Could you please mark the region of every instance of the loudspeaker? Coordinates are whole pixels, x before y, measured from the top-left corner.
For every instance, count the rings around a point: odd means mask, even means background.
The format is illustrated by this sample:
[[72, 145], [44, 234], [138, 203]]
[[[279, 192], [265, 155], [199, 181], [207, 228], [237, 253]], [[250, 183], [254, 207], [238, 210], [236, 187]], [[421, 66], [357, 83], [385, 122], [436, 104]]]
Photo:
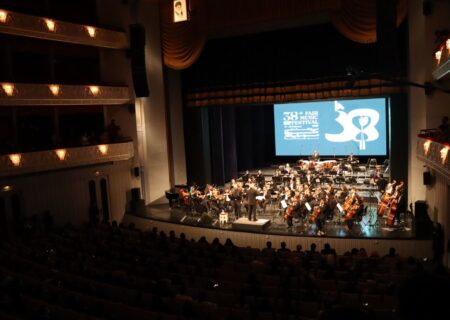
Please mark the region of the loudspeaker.
[[131, 201], [139, 201], [141, 199], [140, 188], [132, 188], [131, 191]]
[[376, 18], [376, 24], [377, 42], [379, 61], [380, 70], [388, 75], [395, 75], [397, 68], [397, 47], [396, 43], [397, 37], [396, 25], [397, 15], [396, 1], [388, 0], [376, 0], [376, 7], [377, 11]]
[[134, 90], [137, 97], [149, 97], [149, 92], [146, 74], [145, 53], [145, 30], [143, 26], [138, 24], [130, 24], [130, 47], [131, 67]]
[[135, 177], [139, 177], [140, 173], [140, 169], [139, 167], [135, 167], [134, 166], [133, 171]]
[[423, 3], [423, 15], [426, 16], [430, 15], [432, 12], [432, 1], [430, 0], [424, 0]]
[[428, 172], [423, 172], [423, 184], [426, 185], [431, 185], [432, 181], [432, 177], [430, 172], [426, 171]]
[[427, 237], [431, 235], [432, 231], [432, 222], [428, 215], [427, 210], [427, 204], [425, 201], [419, 200], [415, 202], [415, 208], [414, 212], [415, 216], [415, 221], [416, 237]]

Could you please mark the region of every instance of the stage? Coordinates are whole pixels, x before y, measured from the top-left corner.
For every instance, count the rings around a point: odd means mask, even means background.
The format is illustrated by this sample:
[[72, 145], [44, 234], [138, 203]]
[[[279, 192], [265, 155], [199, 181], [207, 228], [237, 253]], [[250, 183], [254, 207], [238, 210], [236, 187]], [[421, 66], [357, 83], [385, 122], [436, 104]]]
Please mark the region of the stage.
[[[336, 209], [333, 215], [326, 218], [322, 232], [318, 232], [317, 225], [309, 220], [312, 210], [304, 217], [294, 216], [292, 227], [289, 227], [284, 217], [285, 211], [280, 204], [280, 200], [275, 194], [271, 202], [266, 205], [266, 210], [258, 206], [256, 213], [257, 218], [270, 222], [262, 228], [258, 227], [246, 229], [244, 224], [244, 230], [260, 233], [284, 235], [283, 234], [306, 236], [317, 236], [361, 238], [415, 238], [414, 219], [411, 213], [404, 208], [397, 213], [398, 219], [388, 227], [386, 222], [388, 211], [380, 217], [377, 212], [379, 200], [382, 195], [377, 186], [371, 179], [377, 169], [382, 172], [385, 179], [390, 180], [389, 166], [385, 165], [368, 164], [366, 165], [357, 163], [351, 166], [339, 176], [331, 173], [330, 169], [323, 172], [315, 183], [315, 186], [325, 188], [331, 185], [336, 191], [343, 185], [349, 189], [356, 189], [358, 194], [364, 202], [364, 212], [356, 219], [347, 222], [343, 213]], [[145, 211], [145, 216], [151, 218], [194, 226], [205, 227], [226, 230], [237, 230], [243, 226], [236, 222], [240, 217], [236, 217], [233, 209], [229, 206], [224, 206], [226, 215], [220, 216], [220, 210], [198, 210], [194, 207], [181, 206], [178, 201], [171, 207], [148, 207]], [[274, 174], [279, 165], [250, 171], [250, 175], [255, 176], [259, 170], [264, 176], [265, 183], [270, 186]], [[241, 217], [247, 217], [245, 205], [241, 205]], [[290, 182], [282, 180], [279, 187], [287, 186]], [[222, 189], [231, 188], [228, 182]], [[327, 163], [335, 160], [326, 160], [322, 163]]]
[[[378, 220], [376, 217], [376, 208], [370, 208], [371, 214], [363, 217], [361, 221], [355, 223], [350, 231], [341, 221], [327, 221], [324, 227], [325, 237], [340, 238], [361, 238], [384, 239], [415, 239], [414, 224], [414, 218], [410, 215], [401, 213], [400, 222], [397, 226], [391, 227], [384, 226], [384, 220]], [[218, 216], [206, 214], [185, 213], [183, 209], [178, 207], [170, 208], [168, 204], [163, 205], [147, 206], [144, 213], [138, 216], [160, 221], [192, 226], [202, 228], [221, 230], [238, 231], [243, 230], [232, 226], [237, 220], [232, 213], [228, 215], [228, 221], [225, 223], [221, 223]], [[319, 237], [317, 234], [317, 228], [314, 223], [306, 224], [297, 219], [294, 219], [292, 228], [289, 228], [284, 218], [276, 208], [267, 208], [265, 213], [260, 210], [257, 211], [257, 219], [271, 222], [262, 228], [254, 228], [244, 230], [256, 233], [274, 235], [284, 235], [308, 237]]]
[[365, 248], [368, 253], [376, 252], [381, 256], [388, 253], [389, 249], [393, 247], [403, 257], [412, 256], [418, 258], [432, 257], [432, 242], [431, 238], [421, 239], [415, 238], [411, 230], [399, 231], [382, 230], [378, 232], [367, 233], [364, 237], [337, 232], [320, 237], [310, 234], [297, 233], [292, 230], [288, 231], [286, 227], [276, 226], [272, 223], [262, 232], [251, 232], [232, 229], [231, 225], [227, 224], [221, 227], [218, 221], [212, 226], [206, 227], [193, 224], [180, 223], [177, 217], [179, 213], [176, 209], [171, 213], [167, 205], [147, 206], [145, 216], [138, 216], [134, 214], [125, 214], [123, 221], [125, 225], [132, 223], [144, 231], [149, 231], [156, 227], [158, 231], [163, 231], [167, 234], [173, 230], [178, 235], [183, 232], [188, 239], [198, 240], [203, 237], [210, 243], [217, 237], [222, 244], [228, 238], [232, 240], [234, 244], [240, 247], [249, 247], [263, 249], [267, 241], [271, 241], [274, 248], [279, 248], [282, 242], [287, 243], [287, 248], [294, 250], [299, 243], [306, 251], [313, 242], [320, 250], [326, 242], [336, 249], [337, 254], [342, 255], [354, 248]]

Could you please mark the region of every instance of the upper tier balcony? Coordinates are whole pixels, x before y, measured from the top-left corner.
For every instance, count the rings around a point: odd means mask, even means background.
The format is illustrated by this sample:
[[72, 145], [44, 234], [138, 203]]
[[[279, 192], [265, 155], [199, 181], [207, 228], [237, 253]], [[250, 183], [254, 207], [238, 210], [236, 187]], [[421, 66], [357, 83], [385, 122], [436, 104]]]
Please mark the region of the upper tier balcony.
[[446, 142], [441, 142], [434, 138], [431, 138], [430, 135], [424, 134], [420, 134], [417, 143], [416, 154], [417, 152], [417, 158], [425, 162], [428, 166], [447, 178], [450, 179], [450, 164], [448, 152], [450, 148], [450, 144]]
[[18, 36], [29, 37], [47, 40], [106, 48], [117, 49], [125, 49], [129, 47], [128, 39], [125, 32], [110, 30], [97, 27], [78, 24], [56, 20], [45, 17], [40, 17], [4, 10], [0, 8], [0, 33], [10, 34]]
[[116, 143], [93, 145], [67, 148], [63, 148], [33, 152], [19, 153], [0, 155], [0, 177], [9, 177], [40, 172], [44, 172], [107, 163], [119, 161], [125, 161], [134, 157], [134, 149], [132, 141], [122, 141]]

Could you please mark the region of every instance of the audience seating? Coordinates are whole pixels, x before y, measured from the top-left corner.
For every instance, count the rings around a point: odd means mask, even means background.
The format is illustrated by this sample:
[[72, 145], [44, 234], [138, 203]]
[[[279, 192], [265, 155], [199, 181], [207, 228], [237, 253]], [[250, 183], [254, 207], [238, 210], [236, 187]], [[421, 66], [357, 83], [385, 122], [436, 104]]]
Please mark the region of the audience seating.
[[223, 245], [216, 241], [210, 244], [204, 240], [194, 241], [157, 231], [143, 232], [134, 228], [128, 229], [106, 225], [94, 226], [67, 227], [31, 233], [22, 239], [1, 243], [0, 248], [0, 271], [2, 300], [1, 319], [42, 319], [205, 319], [319, 319], [325, 311], [338, 307], [347, 307], [363, 311], [375, 319], [395, 318], [398, 309], [396, 291], [398, 286], [406, 277], [423, 271], [424, 266], [413, 259], [405, 259], [398, 256], [370, 257], [356, 253], [332, 257], [311, 252], [293, 251], [260, 250], [252, 248], [238, 248], [231, 244]]

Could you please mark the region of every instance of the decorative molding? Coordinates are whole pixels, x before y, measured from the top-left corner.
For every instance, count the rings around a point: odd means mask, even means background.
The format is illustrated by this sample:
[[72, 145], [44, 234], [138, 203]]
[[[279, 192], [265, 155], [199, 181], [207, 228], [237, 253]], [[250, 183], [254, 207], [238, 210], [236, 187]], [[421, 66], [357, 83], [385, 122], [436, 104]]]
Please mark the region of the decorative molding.
[[91, 26], [72, 23], [41, 17], [33, 16], [5, 10], [0, 9], [5, 21], [0, 20], [0, 33], [4, 33], [19, 36], [29, 37], [48, 40], [107, 48], [116, 49], [125, 49], [129, 47], [129, 43], [126, 33]]
[[428, 166], [436, 171], [450, 181], [450, 151], [443, 159], [443, 154], [447, 152], [442, 152], [446, 148], [450, 149], [450, 144], [446, 144], [434, 141], [429, 138], [423, 136], [419, 136], [417, 140], [416, 154], [418, 159], [426, 163]]
[[[103, 163], [107, 162], [124, 161], [128, 160], [134, 157], [134, 152], [133, 141], [102, 145], [95, 145], [71, 148], [65, 148], [65, 153], [64, 160], [60, 160], [56, 151], [60, 154], [61, 147], [55, 150], [49, 150], [12, 155], [14, 160], [18, 155], [20, 159], [19, 163], [14, 165], [10, 155], [0, 155], [0, 177], [16, 176], [20, 175], [45, 171], [51, 171], [69, 168]], [[100, 149], [106, 149], [105, 153], [100, 152]]]
[[116, 87], [110, 86], [67, 85], [46, 84], [2, 83], [1, 86], [13, 86], [12, 94], [8, 94], [4, 88], [0, 87], [0, 105], [16, 106], [37, 105], [116, 105], [130, 103], [133, 101], [129, 88], [125, 86]]

